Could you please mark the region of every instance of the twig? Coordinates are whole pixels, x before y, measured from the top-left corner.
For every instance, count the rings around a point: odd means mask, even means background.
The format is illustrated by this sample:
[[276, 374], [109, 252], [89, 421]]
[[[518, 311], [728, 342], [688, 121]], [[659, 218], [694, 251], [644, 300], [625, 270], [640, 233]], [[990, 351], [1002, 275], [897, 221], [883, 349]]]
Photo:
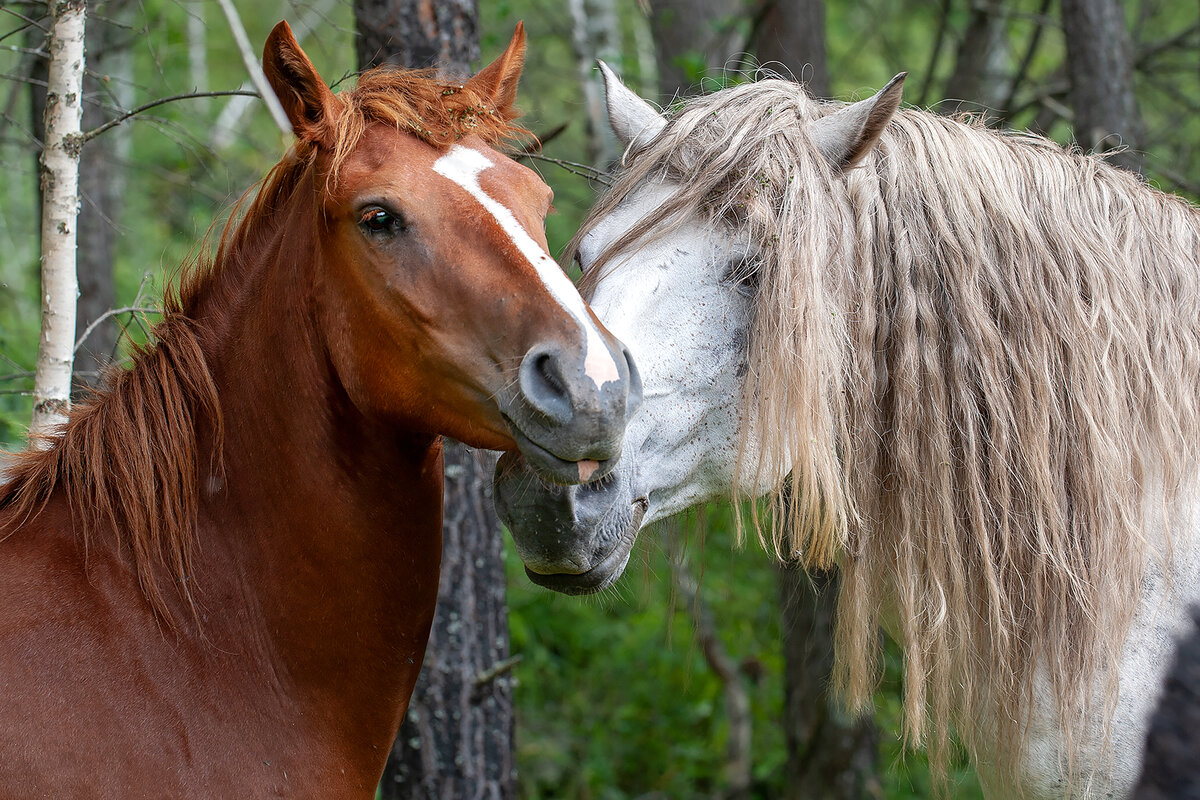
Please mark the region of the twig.
[[86, 340], [94, 330], [98, 326], [106, 320], [117, 315], [125, 313], [144, 314], [150, 313], [157, 314], [161, 314], [160, 310], [152, 307], [130, 306], [119, 308], [111, 309], [100, 315], [88, 325], [75, 344], [74, 351], [78, 352]]
[[522, 655], [518, 654], [497, 662], [487, 669], [477, 674], [472, 685], [476, 688], [481, 688], [492, 682], [502, 675], [512, 670], [522, 659]]
[[250, 43], [239, 15], [231, 0], [217, 0], [228, 21], [238, 48], [251, 79], [268, 108], [272, 117], [285, 136], [293, 133], [292, 125], [268, 81]]
[[35, 373], [31, 371], [22, 371], [20, 372], [12, 373], [5, 375], [0, 375], [0, 382], [5, 382], [14, 380], [31, 379]]
[[235, 95], [248, 96], [257, 96], [256, 92], [245, 90], [220, 90], [222, 91], [194, 92], [161, 98], [144, 104], [126, 112], [83, 134], [81, 139], [85, 142], [135, 116], [153, 108], [168, 103], [186, 99]]
[[513, 160], [531, 159], [556, 164], [567, 171], [589, 180], [593, 180], [608, 186], [612, 185], [613, 180], [610, 174], [585, 164], [547, 156], [534, 152], [524, 152], [513, 155]]

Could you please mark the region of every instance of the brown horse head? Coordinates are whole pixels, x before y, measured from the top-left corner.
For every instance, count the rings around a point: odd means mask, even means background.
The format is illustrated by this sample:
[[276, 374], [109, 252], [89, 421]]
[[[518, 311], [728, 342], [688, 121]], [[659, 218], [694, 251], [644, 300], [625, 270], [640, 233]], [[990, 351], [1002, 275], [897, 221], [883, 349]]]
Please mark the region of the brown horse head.
[[513, 132], [514, 101], [524, 53], [524, 31], [519, 25], [505, 53], [463, 85], [439, 83], [419, 74], [382, 69], [365, 74], [353, 91], [334, 96], [282, 21], [266, 40], [263, 67], [297, 134], [296, 155], [311, 160], [314, 170], [322, 279], [316, 303], [331, 361], [351, 400], [364, 412], [490, 449], [520, 449], [540, 473], [556, 482], [577, 483], [601, 477], [619, 454], [627, 414], [640, 396], [640, 382], [628, 352], [593, 316], [563, 272], [548, 254], [543, 225], [553, 192], [534, 173], [492, 148]]

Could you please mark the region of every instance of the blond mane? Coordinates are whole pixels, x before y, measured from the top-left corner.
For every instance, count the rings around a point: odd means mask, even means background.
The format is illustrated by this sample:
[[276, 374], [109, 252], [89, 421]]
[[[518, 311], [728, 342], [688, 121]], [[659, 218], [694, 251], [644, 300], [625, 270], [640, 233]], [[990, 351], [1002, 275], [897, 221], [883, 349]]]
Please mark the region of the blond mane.
[[880, 675], [879, 627], [891, 609], [905, 659], [905, 732], [910, 741], [927, 744], [935, 773], [944, 775], [952, 724], [969, 750], [996, 753], [1000, 775], [1013, 780], [1031, 713], [1035, 670], [1050, 680], [1070, 760], [1077, 756], [1088, 716], [1110, 717], [1116, 694], [1117, 666], [1149, 555], [1147, 516], [1168, 511], [1194, 462], [1200, 431], [1196, 395], [1200, 379], [1200, 212], [1179, 198], [1153, 190], [1137, 177], [1041, 138], [990, 131], [977, 124], [913, 110], [900, 110], [866, 162], [843, 177], [835, 174], [809, 138], [805, 125], [835, 107], [814, 102], [794, 83], [767, 79], [691, 100], [674, 114], [656, 140], [628, 154], [624, 172], [584, 223], [575, 243], [645, 180], [668, 180], [683, 187], [670, 203], [645, 219], [589, 266], [584, 288], [618, 265], [613, 255], [681, 224], [686, 213], [699, 212], [755, 248], [751, 268], [758, 290], [744, 397], [753, 431], [768, 432], [757, 468], [790, 465], [792, 491], [778, 491], [770, 531], [780, 554], [822, 568], [840, 559], [843, 578], [838, 610], [836, 688], [854, 709], [868, 705]]

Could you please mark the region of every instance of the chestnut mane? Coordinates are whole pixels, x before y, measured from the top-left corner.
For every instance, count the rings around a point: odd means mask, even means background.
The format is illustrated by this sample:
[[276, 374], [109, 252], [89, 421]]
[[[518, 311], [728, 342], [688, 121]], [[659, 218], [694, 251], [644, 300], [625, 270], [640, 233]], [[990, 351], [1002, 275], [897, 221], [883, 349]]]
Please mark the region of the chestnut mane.
[[[152, 329], [151, 343], [133, 347], [129, 367], [110, 370], [103, 386], [75, 405], [60, 433], [32, 442], [6, 468], [7, 482], [0, 482], [0, 509], [13, 524], [6, 535], [37, 516], [56, 495], [62, 495], [85, 544], [91, 536], [112, 534], [128, 549], [144, 593], [155, 610], [166, 620], [171, 619], [161, 581], [167, 575], [189, 605], [193, 602], [188, 581], [197, 534], [202, 468], [220, 472], [224, 422], [219, 395], [206, 355], [206, 345], [220, 326], [218, 317], [228, 305], [241, 264], [255, 258], [276, 224], [273, 219], [315, 165], [318, 147], [304, 140], [297, 142], [271, 171], [235, 204], [212, 257], [198, 256], [183, 266], [175, 288], [165, 292], [163, 317]], [[324, 169], [332, 182], [371, 124], [381, 123], [443, 149], [472, 133], [493, 145], [528, 133], [513, 123], [515, 112], [491, 108], [476, 91], [462, 84], [437, 80], [429, 70], [406, 70], [385, 66], [363, 73], [354, 88], [336, 95], [341, 104]], [[206, 431], [212, 443], [212, 453], [200, 453], [199, 438]]]

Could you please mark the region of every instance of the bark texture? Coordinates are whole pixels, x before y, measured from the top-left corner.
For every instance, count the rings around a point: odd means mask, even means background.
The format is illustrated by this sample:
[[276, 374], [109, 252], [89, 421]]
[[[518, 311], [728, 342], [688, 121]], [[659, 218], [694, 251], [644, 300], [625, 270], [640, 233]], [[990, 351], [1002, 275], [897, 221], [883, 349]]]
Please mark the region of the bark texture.
[[650, 26], [658, 54], [660, 90], [665, 101], [670, 102], [673, 97], [700, 92], [700, 78], [707, 72], [719, 70], [727, 65], [737, 67], [731, 61], [744, 45], [735, 24], [745, 12], [741, 0], [654, 0], [650, 5]]
[[[116, 305], [113, 269], [125, 188], [125, 170], [121, 165], [128, 150], [131, 125], [118, 126], [91, 140], [84, 146], [80, 166], [80, 190], [81, 200], [78, 233], [78, 265], [79, 294], [76, 339], [96, 320]], [[89, 130], [99, 126], [116, 115], [113, 109], [130, 107], [131, 65], [130, 46], [134, 31], [122, 24], [133, 5], [129, 0], [92, 1], [88, 7], [90, 20], [86, 37], [90, 73], [84, 77], [85, 102], [82, 128]], [[119, 328], [110, 318], [96, 327], [76, 354], [74, 368], [76, 386], [94, 384], [116, 349]]]
[[759, 64], [805, 83], [815, 97], [828, 97], [831, 90], [826, 58], [825, 39], [825, 0], [767, 0], [760, 9], [752, 35], [751, 48]]
[[442, 800], [446, 798], [476, 798], [480, 800], [508, 800], [516, 796], [516, 770], [513, 751], [514, 724], [506, 604], [502, 528], [492, 508], [491, 479], [495, 456], [448, 440], [445, 447], [446, 478], [444, 503], [443, 554], [437, 610], [421, 675], [383, 776], [382, 797], [386, 800]]
[[[495, 457], [446, 439], [443, 550], [437, 609], [422, 671], [383, 776], [381, 791], [384, 800], [439, 800], [447, 798], [506, 800], [516, 797], [516, 773], [513, 749], [514, 732], [502, 528], [493, 510], [490, 486]], [[444, 77], [467, 78], [472, 62], [479, 57], [478, 12], [475, 0], [354, 0], [360, 70], [387, 63], [410, 68], [436, 67]]]
[[1004, 102], [1009, 70], [1008, 65], [1009, 58], [1005, 6], [997, 0], [989, 0], [972, 5], [966, 28], [959, 42], [954, 69], [948, 78], [945, 90], [946, 100], [937, 106], [942, 113], [979, 112], [987, 114]]
[[1143, 139], [1142, 122], [1134, 93], [1132, 46], [1123, 15], [1123, 5], [1116, 0], [1062, 0], [1061, 8], [1066, 47], [1068, 73], [1071, 85], [1070, 103], [1074, 113], [1075, 138], [1084, 148], [1102, 151], [1124, 146], [1124, 151], [1108, 154], [1108, 160], [1117, 165], [1138, 172], [1143, 171], [1143, 159], [1137, 150]]
[[479, 59], [478, 0], [354, 0], [356, 24], [358, 62], [360, 69], [386, 64], [410, 68], [436, 68], [446, 77], [465, 78], [469, 76], [471, 63]]
[[75, 263], [78, 209], [86, 8], [84, 0], [61, 0], [50, 6], [49, 68], [45, 112], [45, 138], [41, 161], [42, 212], [41, 245], [42, 321], [34, 383], [34, 405], [30, 434], [47, 434], [64, 421], [69, 407], [76, 313], [77, 281]]
[[807, 574], [796, 568], [779, 568], [779, 579], [785, 664], [785, 720], [787, 748], [787, 797], [796, 800], [819, 797], [829, 800], [854, 800], [883, 797], [877, 766], [878, 732], [871, 717], [849, 718], [829, 696], [828, 685], [833, 666], [833, 632], [838, 584], [837, 572]]

